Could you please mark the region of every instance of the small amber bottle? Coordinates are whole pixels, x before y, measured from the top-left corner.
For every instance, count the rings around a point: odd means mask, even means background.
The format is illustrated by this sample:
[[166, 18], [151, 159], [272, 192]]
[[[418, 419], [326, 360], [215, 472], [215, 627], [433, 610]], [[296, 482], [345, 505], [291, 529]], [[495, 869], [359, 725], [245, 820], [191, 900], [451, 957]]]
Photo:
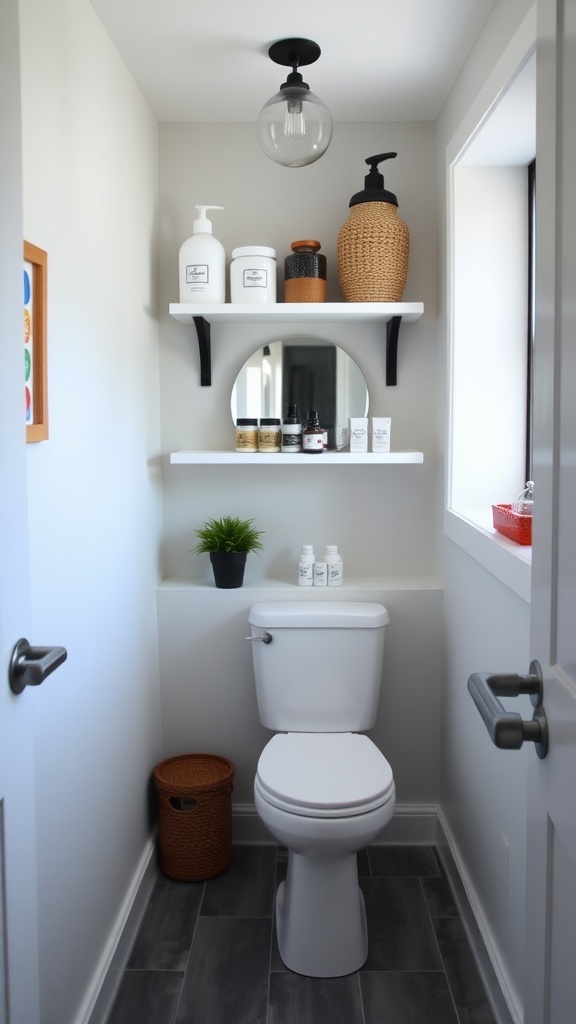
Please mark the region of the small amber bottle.
[[302, 449], [303, 453], [312, 454], [320, 454], [324, 452], [325, 445], [324, 441], [325, 437], [325, 432], [320, 424], [318, 412], [312, 409], [308, 415], [307, 423], [302, 436]]

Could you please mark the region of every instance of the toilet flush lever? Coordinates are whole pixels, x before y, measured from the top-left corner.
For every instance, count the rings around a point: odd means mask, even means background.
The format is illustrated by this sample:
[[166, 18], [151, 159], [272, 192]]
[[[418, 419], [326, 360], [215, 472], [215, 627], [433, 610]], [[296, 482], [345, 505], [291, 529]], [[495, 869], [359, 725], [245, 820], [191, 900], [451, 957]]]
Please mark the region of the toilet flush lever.
[[264, 631], [261, 635], [245, 637], [246, 640], [251, 641], [261, 641], [266, 644], [270, 644], [273, 639], [272, 635], [268, 632]]

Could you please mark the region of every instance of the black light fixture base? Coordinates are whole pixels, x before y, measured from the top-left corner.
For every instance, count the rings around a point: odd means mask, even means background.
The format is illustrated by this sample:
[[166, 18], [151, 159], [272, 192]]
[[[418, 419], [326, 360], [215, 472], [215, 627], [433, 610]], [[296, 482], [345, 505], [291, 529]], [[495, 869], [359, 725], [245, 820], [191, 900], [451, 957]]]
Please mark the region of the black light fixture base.
[[281, 39], [272, 44], [268, 51], [269, 58], [280, 65], [289, 66], [303, 66], [311, 64], [317, 61], [321, 54], [321, 50], [317, 43], [307, 39], [297, 38]]

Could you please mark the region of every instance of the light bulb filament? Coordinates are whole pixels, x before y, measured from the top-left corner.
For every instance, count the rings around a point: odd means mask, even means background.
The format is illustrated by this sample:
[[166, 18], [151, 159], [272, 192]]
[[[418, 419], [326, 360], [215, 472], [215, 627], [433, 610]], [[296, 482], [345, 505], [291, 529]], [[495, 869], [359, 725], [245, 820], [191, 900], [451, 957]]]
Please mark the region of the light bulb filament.
[[303, 104], [300, 99], [288, 99], [286, 105], [286, 110], [284, 122], [284, 135], [289, 138], [296, 139], [305, 137], [306, 128]]

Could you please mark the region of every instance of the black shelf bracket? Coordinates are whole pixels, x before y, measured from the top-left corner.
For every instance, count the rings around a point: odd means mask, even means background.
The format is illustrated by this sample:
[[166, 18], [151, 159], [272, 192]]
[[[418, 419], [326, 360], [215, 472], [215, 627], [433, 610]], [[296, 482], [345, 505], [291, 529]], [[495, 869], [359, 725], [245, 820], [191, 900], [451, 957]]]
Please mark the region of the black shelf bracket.
[[393, 316], [386, 324], [386, 384], [394, 387], [397, 383], [397, 362], [398, 342], [399, 332], [402, 316]]
[[197, 333], [200, 363], [200, 382], [201, 386], [211, 386], [211, 325], [203, 316], [194, 316], [193, 318]]
[[[211, 324], [202, 316], [193, 316], [197, 335], [200, 364], [200, 386], [211, 386]], [[399, 331], [402, 318], [401, 314], [390, 318], [386, 323], [386, 386], [397, 386], [397, 364]]]

